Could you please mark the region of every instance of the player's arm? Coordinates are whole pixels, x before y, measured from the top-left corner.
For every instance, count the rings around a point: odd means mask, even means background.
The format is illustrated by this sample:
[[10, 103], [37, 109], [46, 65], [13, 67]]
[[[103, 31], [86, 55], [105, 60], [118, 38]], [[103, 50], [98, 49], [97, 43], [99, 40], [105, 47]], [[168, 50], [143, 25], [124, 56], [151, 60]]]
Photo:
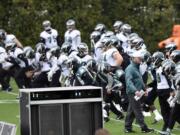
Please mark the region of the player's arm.
[[23, 48], [23, 46], [20, 41], [16, 38], [13, 39], [13, 40], [19, 48]]
[[123, 61], [123, 56], [122, 58], [121, 54], [117, 51], [113, 53], [113, 57], [117, 65], [120, 66], [121, 65]]
[[76, 38], [75, 44], [78, 46], [81, 42], [81, 35], [79, 31], [76, 33], [76, 37], [75, 40]]
[[46, 42], [45, 36], [44, 35], [42, 31], [39, 36], [40, 37], [39, 42], [45, 44]]

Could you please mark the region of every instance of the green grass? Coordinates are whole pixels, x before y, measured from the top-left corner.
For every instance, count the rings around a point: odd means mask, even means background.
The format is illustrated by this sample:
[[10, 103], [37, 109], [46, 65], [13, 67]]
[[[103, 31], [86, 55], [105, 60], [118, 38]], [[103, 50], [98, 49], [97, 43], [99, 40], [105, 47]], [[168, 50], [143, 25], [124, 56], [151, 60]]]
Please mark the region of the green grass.
[[[0, 103], [0, 121], [3, 121], [15, 124], [17, 125], [17, 130], [16, 134], [19, 135], [20, 135], [19, 114], [19, 104], [14, 102], [15, 103]], [[14, 95], [4, 92], [0, 91], [0, 98], [1, 102], [3, 100], [16, 100], [16, 97], [18, 96]], [[13, 87], [13, 91], [11, 92], [18, 94], [18, 89], [14, 81], [11, 81], [11, 86]]]
[[[5, 121], [11, 123], [13, 123], [17, 125], [17, 135], [20, 135], [19, 117], [19, 104], [17, 103], [0, 103], [0, 121]], [[119, 121], [115, 120], [115, 116], [111, 113], [111, 120], [107, 123], [104, 124], [105, 128], [109, 130], [112, 135], [121, 135], [125, 134], [124, 131], [124, 120]], [[154, 125], [150, 124], [153, 122], [153, 115], [150, 117], [146, 117], [145, 120], [148, 126], [157, 130], [161, 130], [163, 122], [162, 121]], [[10, 94], [5, 92], [1, 92], [0, 90], [0, 101], [5, 100], [15, 100], [17, 96], [15, 95]], [[13, 91], [11, 92], [18, 94], [18, 89], [14, 81], [11, 81], [11, 86], [13, 87]], [[133, 125], [133, 129], [138, 133], [131, 135], [141, 135], [144, 133], [140, 133], [140, 128], [135, 126], [137, 126], [138, 125], [134, 126]], [[180, 134], [180, 129], [179, 127], [178, 129], [176, 124], [174, 131], [173, 129], [173, 134], [178, 135]], [[158, 99], [156, 102], [156, 107], [159, 108]], [[156, 132], [154, 133], [150, 133], [147, 135], [153, 135], [158, 133]]]

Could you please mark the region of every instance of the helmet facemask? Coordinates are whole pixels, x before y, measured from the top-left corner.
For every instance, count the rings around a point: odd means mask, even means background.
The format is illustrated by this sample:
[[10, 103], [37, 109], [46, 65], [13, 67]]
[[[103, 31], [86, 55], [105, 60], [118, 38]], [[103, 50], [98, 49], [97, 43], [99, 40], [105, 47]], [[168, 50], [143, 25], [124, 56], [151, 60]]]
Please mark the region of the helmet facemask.
[[73, 19], [69, 19], [66, 23], [66, 26], [67, 30], [72, 31], [74, 28], [75, 30], [75, 21]]
[[81, 45], [78, 47], [78, 55], [81, 57], [83, 57], [87, 55], [88, 53], [88, 47], [84, 45], [85, 46]]
[[44, 30], [49, 33], [51, 33], [51, 28], [52, 30], [51, 26], [51, 22], [47, 20], [48, 21], [44, 21], [42, 25], [43, 25]]

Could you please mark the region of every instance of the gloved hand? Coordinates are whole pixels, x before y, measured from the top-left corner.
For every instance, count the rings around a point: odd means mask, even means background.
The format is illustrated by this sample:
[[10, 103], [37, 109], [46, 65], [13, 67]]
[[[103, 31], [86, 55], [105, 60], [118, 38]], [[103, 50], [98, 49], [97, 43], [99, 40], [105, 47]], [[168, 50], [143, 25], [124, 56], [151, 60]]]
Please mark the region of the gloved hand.
[[169, 103], [169, 104], [172, 109], [175, 105], [174, 99], [173, 101], [172, 99]]
[[138, 91], [136, 91], [135, 94], [134, 99], [135, 97], [136, 102], [137, 101], [143, 96], [145, 92], [142, 90]]
[[170, 103], [173, 99], [175, 97], [171, 96], [167, 99], [168, 104], [169, 103], [170, 105]]
[[52, 81], [53, 73], [54, 75], [53, 71], [50, 70], [47, 74], [48, 75], [47, 78], [48, 76], [48, 81], [51, 82]]
[[104, 72], [105, 68], [105, 64], [98, 64], [98, 72]]

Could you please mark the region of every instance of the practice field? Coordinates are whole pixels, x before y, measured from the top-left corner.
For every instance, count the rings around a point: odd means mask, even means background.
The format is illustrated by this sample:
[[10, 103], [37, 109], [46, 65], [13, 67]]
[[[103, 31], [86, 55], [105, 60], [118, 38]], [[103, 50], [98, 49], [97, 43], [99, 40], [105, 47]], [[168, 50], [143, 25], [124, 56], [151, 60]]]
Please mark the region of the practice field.
[[[11, 123], [13, 123], [17, 125], [17, 135], [20, 135], [20, 131], [19, 120], [20, 117], [19, 112], [19, 107], [18, 100], [16, 100], [16, 98], [18, 95], [18, 89], [13, 80], [11, 83], [13, 87], [13, 91], [9, 93], [4, 92], [0, 91], [0, 121], [5, 121]], [[111, 116], [111, 120], [107, 123], [105, 123], [105, 128], [109, 130], [110, 131], [112, 135], [121, 135], [125, 134], [124, 131], [124, 120], [116, 120], [114, 115], [112, 113]], [[163, 123], [162, 121], [154, 125], [150, 124], [153, 122], [154, 117], [153, 115], [150, 117], [146, 117], [145, 119], [149, 127], [156, 129], [154, 133], [147, 133], [150, 135], [159, 134], [159, 132], [161, 129]], [[136, 123], [134, 123], [134, 129], [137, 133], [131, 135], [141, 135], [144, 133], [140, 133], [140, 129]], [[180, 133], [180, 127], [179, 129], [176, 123], [175, 128], [175, 130], [174, 128], [172, 135], [179, 135]], [[158, 102], [155, 103], [158, 105], [156, 105], [159, 109]]]

